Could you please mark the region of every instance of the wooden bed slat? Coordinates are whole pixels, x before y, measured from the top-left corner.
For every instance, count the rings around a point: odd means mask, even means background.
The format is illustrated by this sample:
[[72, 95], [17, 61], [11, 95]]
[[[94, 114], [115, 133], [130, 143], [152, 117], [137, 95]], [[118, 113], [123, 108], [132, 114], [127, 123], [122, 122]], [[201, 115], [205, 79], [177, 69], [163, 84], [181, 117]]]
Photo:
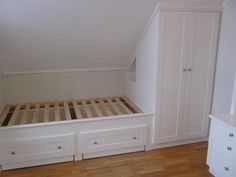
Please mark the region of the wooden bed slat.
[[81, 112], [77, 103], [77, 101], [73, 100], [75, 101], [72, 101], [73, 106], [76, 114], [77, 119], [83, 119], [83, 117]]
[[64, 108], [65, 110], [66, 120], [71, 120], [71, 116], [68, 103], [67, 101], [64, 101]]
[[55, 111], [54, 109], [55, 113], [55, 121], [60, 121], [60, 111], [59, 102], [55, 102], [54, 104], [55, 106]]
[[87, 100], [81, 100], [81, 102], [84, 108], [87, 118], [92, 118], [93, 116], [92, 112], [90, 110], [86, 101]]
[[107, 98], [107, 100], [108, 102], [117, 114], [118, 115], [123, 115], [124, 114], [121, 109], [117, 106], [117, 103], [115, 103], [109, 98]]
[[109, 116], [114, 116], [114, 115], [110, 109], [106, 106], [106, 104], [103, 99], [99, 98], [98, 100], [100, 104], [101, 104], [104, 109], [104, 110], [108, 117]]
[[49, 122], [50, 120], [49, 115], [50, 107], [48, 102], [45, 103], [44, 117], [43, 122]]
[[103, 117], [104, 116], [102, 112], [97, 105], [94, 100], [91, 99], [90, 101], [92, 106], [93, 106], [94, 109], [96, 114], [97, 114], [98, 117]]
[[24, 112], [22, 118], [20, 122], [20, 125], [26, 124], [27, 122], [30, 109], [31, 105], [30, 104], [26, 104], [26, 106], [24, 110]]
[[33, 114], [32, 123], [36, 123], [39, 122], [39, 115], [40, 103], [36, 103], [35, 108], [35, 110]]
[[21, 105], [17, 105], [15, 111], [14, 111], [12, 116], [8, 124], [8, 126], [10, 126], [15, 125], [18, 114], [21, 107]]
[[119, 98], [120, 97], [114, 97], [114, 98], [121, 107], [125, 112], [127, 114], [133, 114], [133, 112], [126, 106], [125, 106]]
[[142, 110], [137, 107], [134, 103], [125, 96], [120, 97], [124, 100], [125, 100], [126, 103], [130, 105], [130, 107], [132, 107], [135, 111], [137, 113], [142, 113]]
[[[9, 122], [8, 121], [8, 125], [14, 125], [15, 123], [16, 117], [17, 119], [18, 111], [19, 111], [21, 106], [19, 105], [18, 104]], [[0, 120], [0, 126], [2, 126], [4, 121], [7, 116], [7, 115], [9, 112], [11, 108], [11, 105], [7, 105], [7, 106], [3, 112], [1, 117]]]

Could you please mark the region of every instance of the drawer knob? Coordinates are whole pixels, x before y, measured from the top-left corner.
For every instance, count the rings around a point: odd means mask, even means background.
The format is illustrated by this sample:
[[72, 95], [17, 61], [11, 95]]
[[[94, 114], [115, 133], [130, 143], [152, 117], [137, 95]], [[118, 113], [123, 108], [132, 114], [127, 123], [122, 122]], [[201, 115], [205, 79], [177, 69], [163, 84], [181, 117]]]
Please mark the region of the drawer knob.
[[138, 137], [134, 136], [133, 139], [136, 140], [137, 138]]
[[58, 149], [61, 150], [63, 148], [60, 146], [58, 146]]
[[226, 148], [230, 151], [232, 151], [232, 147], [228, 147]]
[[10, 153], [13, 155], [17, 154], [13, 151]]
[[99, 143], [95, 141], [94, 144], [97, 145]]
[[234, 134], [232, 133], [229, 134], [230, 137], [234, 137]]
[[229, 171], [229, 168], [227, 167], [224, 168], [225, 171]]

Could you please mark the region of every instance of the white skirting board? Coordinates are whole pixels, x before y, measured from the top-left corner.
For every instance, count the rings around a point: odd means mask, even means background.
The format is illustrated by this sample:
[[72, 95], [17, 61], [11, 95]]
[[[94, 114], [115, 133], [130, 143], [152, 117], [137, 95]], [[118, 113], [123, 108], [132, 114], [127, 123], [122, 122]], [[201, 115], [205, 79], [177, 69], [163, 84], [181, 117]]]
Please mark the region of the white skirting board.
[[123, 154], [127, 153], [134, 152], [144, 151], [145, 149], [145, 147], [143, 146], [140, 146], [136, 147], [128, 148], [116, 150], [107, 151], [95, 153], [91, 153], [83, 155], [83, 159], [89, 159], [98, 157], [111, 156], [109, 155]]
[[16, 163], [2, 166], [2, 169], [0, 170], [6, 170], [15, 169], [35, 166], [41, 165], [54, 164], [52, 163], [68, 162], [73, 161], [74, 157], [72, 156], [66, 156], [68, 157], [64, 157], [49, 159], [41, 160], [25, 162], [21, 163]]
[[149, 150], [157, 149], [161, 148], [170, 147], [176, 146], [189, 144], [194, 143], [203, 142], [208, 141], [208, 137], [202, 137], [204, 138], [199, 138], [186, 140], [178, 141], [167, 143], [159, 144], [151, 145], [147, 145], [146, 148], [147, 152]]

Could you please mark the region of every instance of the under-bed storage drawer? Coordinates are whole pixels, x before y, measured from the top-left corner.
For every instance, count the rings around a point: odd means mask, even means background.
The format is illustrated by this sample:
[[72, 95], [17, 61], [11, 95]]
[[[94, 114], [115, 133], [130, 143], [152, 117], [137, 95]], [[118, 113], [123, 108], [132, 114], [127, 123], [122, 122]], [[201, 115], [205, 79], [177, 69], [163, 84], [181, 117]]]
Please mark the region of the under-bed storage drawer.
[[[15, 169], [17, 167], [31, 166], [30, 162], [40, 161], [44, 161], [47, 160], [47, 163], [50, 163], [50, 159], [52, 159], [52, 163], [56, 159], [68, 157], [65, 159], [69, 160], [73, 160], [73, 156], [75, 153], [75, 141], [74, 136], [75, 135], [72, 134], [68, 135], [57, 136], [29, 139], [23, 139], [7, 141], [0, 141], [0, 164], [1, 164], [3, 169], [4, 169], [4, 165], [8, 166], [5, 168], [10, 169], [9, 164], [16, 164], [18, 165], [13, 165]], [[27, 164], [29, 165], [21, 165], [21, 163]], [[37, 163], [35, 164], [39, 164], [41, 163]]]
[[83, 154], [90, 153], [106, 151], [113, 150], [142, 146], [146, 145], [147, 137], [147, 125], [142, 125], [144, 126], [129, 127], [117, 129], [112, 129], [97, 131], [86, 132], [82, 132], [80, 133], [79, 142], [80, 149]]

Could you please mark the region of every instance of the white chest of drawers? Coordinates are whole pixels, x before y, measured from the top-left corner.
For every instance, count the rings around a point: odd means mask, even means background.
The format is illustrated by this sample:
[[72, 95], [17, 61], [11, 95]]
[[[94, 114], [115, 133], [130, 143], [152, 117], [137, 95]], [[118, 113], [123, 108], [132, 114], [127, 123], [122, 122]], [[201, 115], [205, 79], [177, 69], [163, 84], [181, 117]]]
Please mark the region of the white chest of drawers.
[[236, 177], [236, 115], [223, 115], [221, 116], [211, 116], [212, 119], [210, 131], [209, 145], [208, 149], [207, 164], [208, 164], [210, 168], [210, 172], [216, 177]]

